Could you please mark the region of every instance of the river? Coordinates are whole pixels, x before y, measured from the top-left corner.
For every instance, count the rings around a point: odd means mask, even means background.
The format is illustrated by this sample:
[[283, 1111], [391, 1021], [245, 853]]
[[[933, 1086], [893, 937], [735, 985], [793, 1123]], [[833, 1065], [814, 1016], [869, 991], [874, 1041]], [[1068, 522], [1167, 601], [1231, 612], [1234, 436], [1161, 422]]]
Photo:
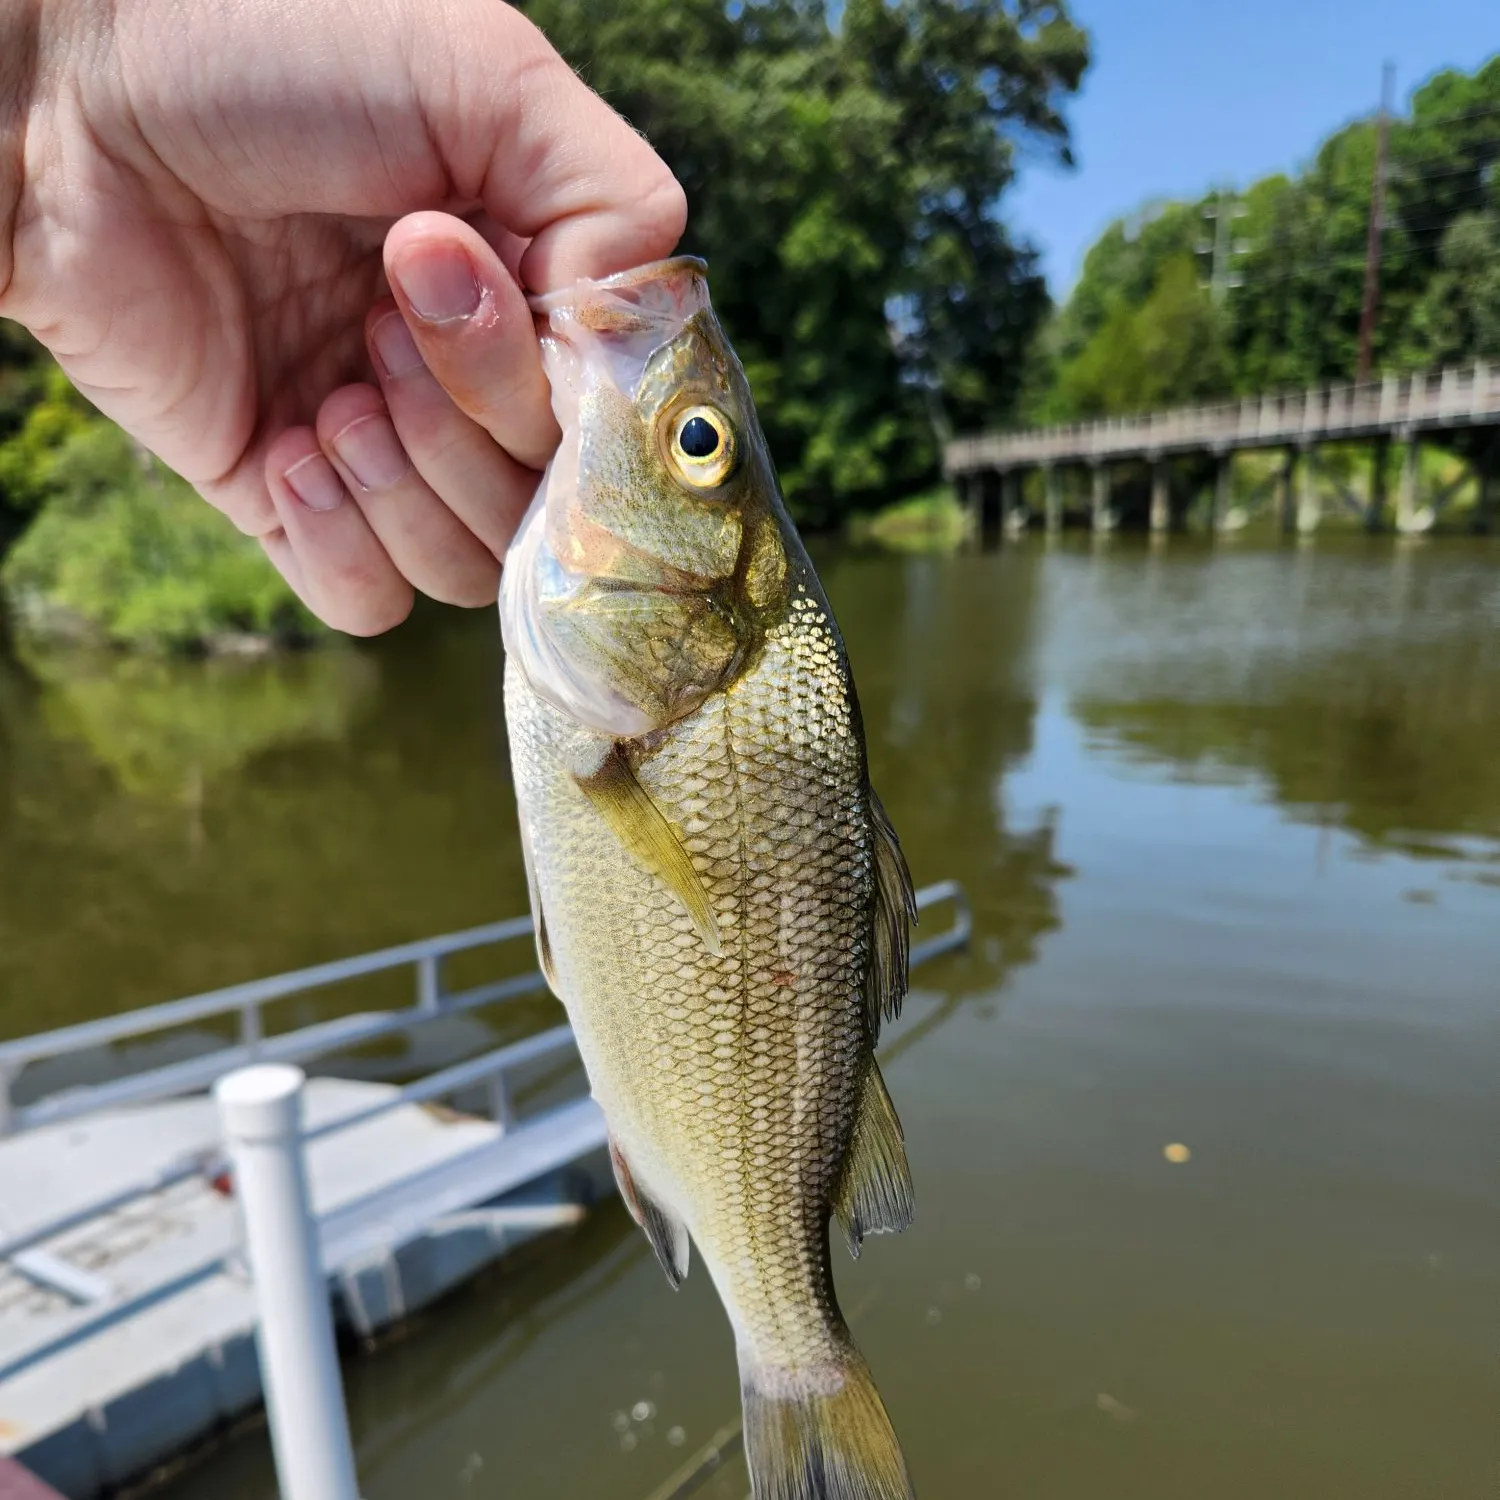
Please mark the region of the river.
[[[891, 1040], [887, 1075], [908, 1135], [919, 1212], [908, 1234], [871, 1241], [857, 1266], [835, 1250], [842, 1300], [887, 1399], [923, 1500], [1010, 1496], [1041, 1500], [1491, 1500], [1500, 1463], [1500, 1366], [1494, 1338], [1500, 1287], [1500, 578], [1493, 545], [1348, 540], [1273, 549], [1117, 540], [1048, 547], [1036, 537], [1000, 555], [941, 558], [834, 554], [820, 564], [855, 662], [878, 784], [921, 882], [958, 876], [975, 900], [975, 944], [924, 969]], [[431, 610], [383, 642], [270, 663], [0, 665], [0, 1029], [9, 1036], [521, 911], [526, 900], [504, 759], [493, 619]], [[495, 1270], [345, 1369], [365, 1500], [641, 1500], [737, 1410], [732, 1344], [701, 1266], [675, 1295], [617, 1202], [539, 1259]], [[275, 1490], [263, 1429], [220, 1444], [161, 1492], [173, 1500], [270, 1500]], [[745, 1471], [733, 1463], [699, 1493], [742, 1500]], [[416, 1060], [366, 1058], [371, 1077]], [[506, 1024], [541, 1025], [542, 1000]]]

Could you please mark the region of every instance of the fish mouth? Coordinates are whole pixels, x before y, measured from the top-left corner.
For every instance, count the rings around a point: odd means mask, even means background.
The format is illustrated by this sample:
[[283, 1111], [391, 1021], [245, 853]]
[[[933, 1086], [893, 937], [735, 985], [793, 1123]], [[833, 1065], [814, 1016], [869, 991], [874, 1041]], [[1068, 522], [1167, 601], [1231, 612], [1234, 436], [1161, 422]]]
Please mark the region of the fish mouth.
[[652, 262], [598, 279], [580, 278], [574, 285], [546, 293], [527, 296], [526, 301], [534, 315], [545, 318], [558, 308], [570, 305], [586, 293], [627, 294], [647, 284], [680, 282], [688, 285], [697, 279], [707, 279], [707, 262], [698, 256], [680, 255]]

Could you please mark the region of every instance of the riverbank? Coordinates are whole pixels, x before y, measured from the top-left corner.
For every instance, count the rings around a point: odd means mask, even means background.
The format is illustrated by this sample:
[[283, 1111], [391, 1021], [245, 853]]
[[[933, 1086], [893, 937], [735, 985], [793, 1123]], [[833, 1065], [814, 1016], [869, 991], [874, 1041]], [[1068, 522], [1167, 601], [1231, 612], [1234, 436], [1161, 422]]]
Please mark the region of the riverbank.
[[0, 592], [18, 635], [34, 640], [156, 653], [244, 654], [312, 641], [326, 632], [271, 565], [255, 538], [243, 535], [180, 479], [117, 428], [86, 410], [59, 376], [58, 390], [32, 410], [26, 427], [4, 447], [0, 476], [13, 502], [13, 522], [32, 517], [0, 561]]

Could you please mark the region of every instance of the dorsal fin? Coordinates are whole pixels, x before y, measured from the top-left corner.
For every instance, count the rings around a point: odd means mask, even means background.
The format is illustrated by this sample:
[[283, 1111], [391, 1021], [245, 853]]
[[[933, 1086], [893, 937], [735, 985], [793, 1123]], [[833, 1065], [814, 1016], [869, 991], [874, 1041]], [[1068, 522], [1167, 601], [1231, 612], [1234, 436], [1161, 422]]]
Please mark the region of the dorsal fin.
[[852, 1257], [858, 1258], [863, 1237], [871, 1233], [900, 1232], [909, 1226], [913, 1215], [913, 1189], [902, 1129], [877, 1063], [872, 1058], [863, 1084], [858, 1111], [834, 1207], [843, 1228]]
[[673, 1289], [679, 1288], [689, 1269], [690, 1243], [685, 1223], [661, 1205], [642, 1189], [612, 1134], [609, 1138], [610, 1158], [619, 1190], [632, 1216], [645, 1233]]
[[577, 784], [629, 853], [644, 867], [661, 878], [681, 902], [710, 952], [717, 955], [722, 951], [719, 933], [707, 892], [674, 829], [639, 782], [621, 747], [615, 744], [598, 769], [587, 776], [574, 776]]
[[869, 792], [869, 806], [875, 833], [875, 899], [871, 943], [871, 954], [864, 987], [868, 1020], [872, 1037], [878, 1036], [881, 1020], [897, 1017], [908, 986], [909, 948], [909, 924], [916, 921], [916, 906], [911, 876], [896, 833], [873, 787]]

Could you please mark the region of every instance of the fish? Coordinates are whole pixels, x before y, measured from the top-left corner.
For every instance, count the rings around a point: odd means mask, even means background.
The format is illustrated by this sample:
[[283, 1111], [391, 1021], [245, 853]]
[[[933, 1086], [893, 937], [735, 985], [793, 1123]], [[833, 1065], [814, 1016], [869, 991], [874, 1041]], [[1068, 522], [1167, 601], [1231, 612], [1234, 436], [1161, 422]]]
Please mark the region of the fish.
[[869, 780], [864, 731], [847, 653], [825, 594], [785, 507], [745, 373], [712, 309], [704, 262], [681, 256], [533, 299], [561, 440], [505, 558], [500, 597], [507, 729], [538, 954], [547, 983], [567, 1008], [592, 1092], [604, 1114], [618, 1189], [675, 1289], [695, 1245], [734, 1328], [753, 1500], [911, 1500], [911, 1480], [890, 1419], [836, 1302], [829, 1228], [835, 1218], [853, 1255], [868, 1235], [907, 1228], [914, 1204], [904, 1133], [874, 1055], [881, 1024], [897, 1014], [906, 989], [914, 890], [899, 841]]

